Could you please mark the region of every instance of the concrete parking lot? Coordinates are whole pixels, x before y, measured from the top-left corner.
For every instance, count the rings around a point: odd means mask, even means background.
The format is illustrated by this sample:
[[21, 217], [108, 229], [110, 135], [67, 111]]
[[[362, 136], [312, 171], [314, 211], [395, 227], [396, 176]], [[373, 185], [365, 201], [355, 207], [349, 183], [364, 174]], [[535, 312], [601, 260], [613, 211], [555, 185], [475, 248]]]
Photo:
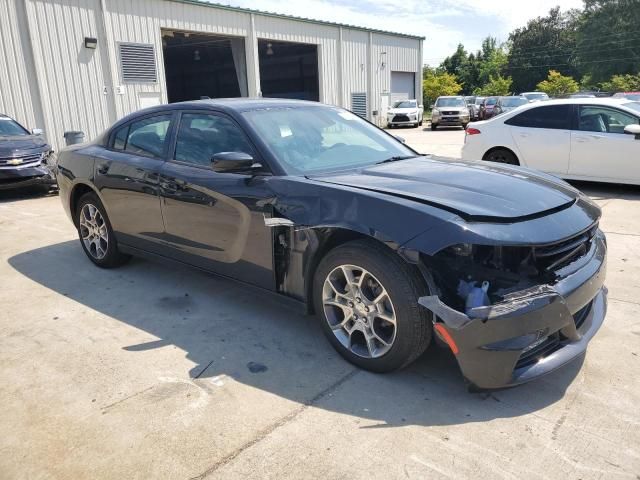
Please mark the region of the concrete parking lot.
[[[536, 382], [508, 390], [478, 394], [468, 394], [450, 352], [433, 347], [409, 369], [384, 376], [361, 371], [341, 359], [326, 342], [316, 321], [286, 301], [198, 271], [136, 259], [119, 270], [99, 270], [87, 260], [57, 197], [5, 193], [0, 196], [0, 406], [0, 478], [279, 478], [359, 479], [425, 478], [640, 479], [640, 209], [640, 188], [576, 183], [602, 206], [602, 226], [609, 238], [609, 311], [605, 324], [592, 342], [586, 357]], [[393, 129], [421, 152], [458, 156], [465, 133], [460, 130]]]

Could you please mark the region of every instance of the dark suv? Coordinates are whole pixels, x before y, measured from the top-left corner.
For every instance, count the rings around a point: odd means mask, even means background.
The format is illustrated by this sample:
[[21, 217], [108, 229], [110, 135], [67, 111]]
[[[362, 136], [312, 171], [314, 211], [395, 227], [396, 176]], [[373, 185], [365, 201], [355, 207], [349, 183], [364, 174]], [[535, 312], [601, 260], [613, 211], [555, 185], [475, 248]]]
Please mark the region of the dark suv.
[[43, 138], [40, 130], [29, 131], [13, 119], [0, 113], [0, 190], [38, 185], [47, 190], [55, 184], [55, 178], [52, 173], [50, 167], [52, 160], [53, 151]]

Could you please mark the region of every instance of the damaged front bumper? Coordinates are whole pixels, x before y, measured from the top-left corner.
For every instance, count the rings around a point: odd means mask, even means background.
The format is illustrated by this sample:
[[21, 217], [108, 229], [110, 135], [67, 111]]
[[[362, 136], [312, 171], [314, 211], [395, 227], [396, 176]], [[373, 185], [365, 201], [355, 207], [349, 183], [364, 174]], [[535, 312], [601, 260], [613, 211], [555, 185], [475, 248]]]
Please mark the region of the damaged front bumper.
[[584, 353], [588, 343], [603, 323], [607, 306], [605, 281], [606, 263], [606, 242], [603, 234], [598, 231], [587, 254], [578, 261], [558, 272], [558, 281], [552, 285], [543, 285], [507, 295], [502, 302], [490, 306], [473, 308], [468, 315], [451, 308], [434, 295], [419, 298], [419, 303], [433, 313], [437, 332], [451, 345], [464, 376], [473, 386], [483, 389], [507, 387], [527, 382], [555, 370]]
[[54, 174], [52, 170], [48, 165], [42, 163], [39, 165], [24, 167], [9, 168], [3, 167], [0, 171], [0, 190], [4, 190], [27, 187], [37, 185], [47, 185], [54, 186], [56, 182]]

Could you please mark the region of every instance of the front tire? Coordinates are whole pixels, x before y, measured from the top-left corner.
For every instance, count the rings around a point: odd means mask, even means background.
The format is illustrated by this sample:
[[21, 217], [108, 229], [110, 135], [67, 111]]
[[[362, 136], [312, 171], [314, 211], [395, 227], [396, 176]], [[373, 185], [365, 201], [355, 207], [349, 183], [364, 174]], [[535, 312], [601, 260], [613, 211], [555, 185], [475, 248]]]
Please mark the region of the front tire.
[[434, 131], [437, 129], [438, 125], [438, 124], [431, 123], [431, 130]]
[[347, 243], [332, 250], [323, 258], [314, 275], [313, 294], [315, 310], [324, 332], [331, 344], [345, 359], [362, 368], [376, 372], [388, 372], [407, 366], [420, 356], [430, 344], [432, 333], [431, 314], [418, 304], [418, 297], [428, 294], [428, 289], [417, 273], [399, 257], [384, 246], [368, 240], [359, 240]]
[[81, 197], [76, 208], [76, 224], [82, 248], [93, 263], [102, 268], [114, 268], [127, 262], [131, 257], [121, 253], [118, 249], [114, 233], [103, 205], [95, 193], [90, 192]]
[[519, 162], [516, 156], [510, 151], [506, 149], [499, 148], [492, 151], [485, 155], [484, 160], [493, 162], [506, 164], [513, 165], [519, 165]]

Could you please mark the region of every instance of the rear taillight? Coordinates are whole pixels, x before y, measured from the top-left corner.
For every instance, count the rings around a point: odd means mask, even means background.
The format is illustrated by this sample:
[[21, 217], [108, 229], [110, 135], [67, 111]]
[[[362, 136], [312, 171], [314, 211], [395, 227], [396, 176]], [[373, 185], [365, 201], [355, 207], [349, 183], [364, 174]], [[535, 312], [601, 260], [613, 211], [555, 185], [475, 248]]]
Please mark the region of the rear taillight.
[[466, 134], [469, 135], [476, 135], [481, 133], [482, 132], [478, 129], [472, 127], [468, 127], [466, 130]]

